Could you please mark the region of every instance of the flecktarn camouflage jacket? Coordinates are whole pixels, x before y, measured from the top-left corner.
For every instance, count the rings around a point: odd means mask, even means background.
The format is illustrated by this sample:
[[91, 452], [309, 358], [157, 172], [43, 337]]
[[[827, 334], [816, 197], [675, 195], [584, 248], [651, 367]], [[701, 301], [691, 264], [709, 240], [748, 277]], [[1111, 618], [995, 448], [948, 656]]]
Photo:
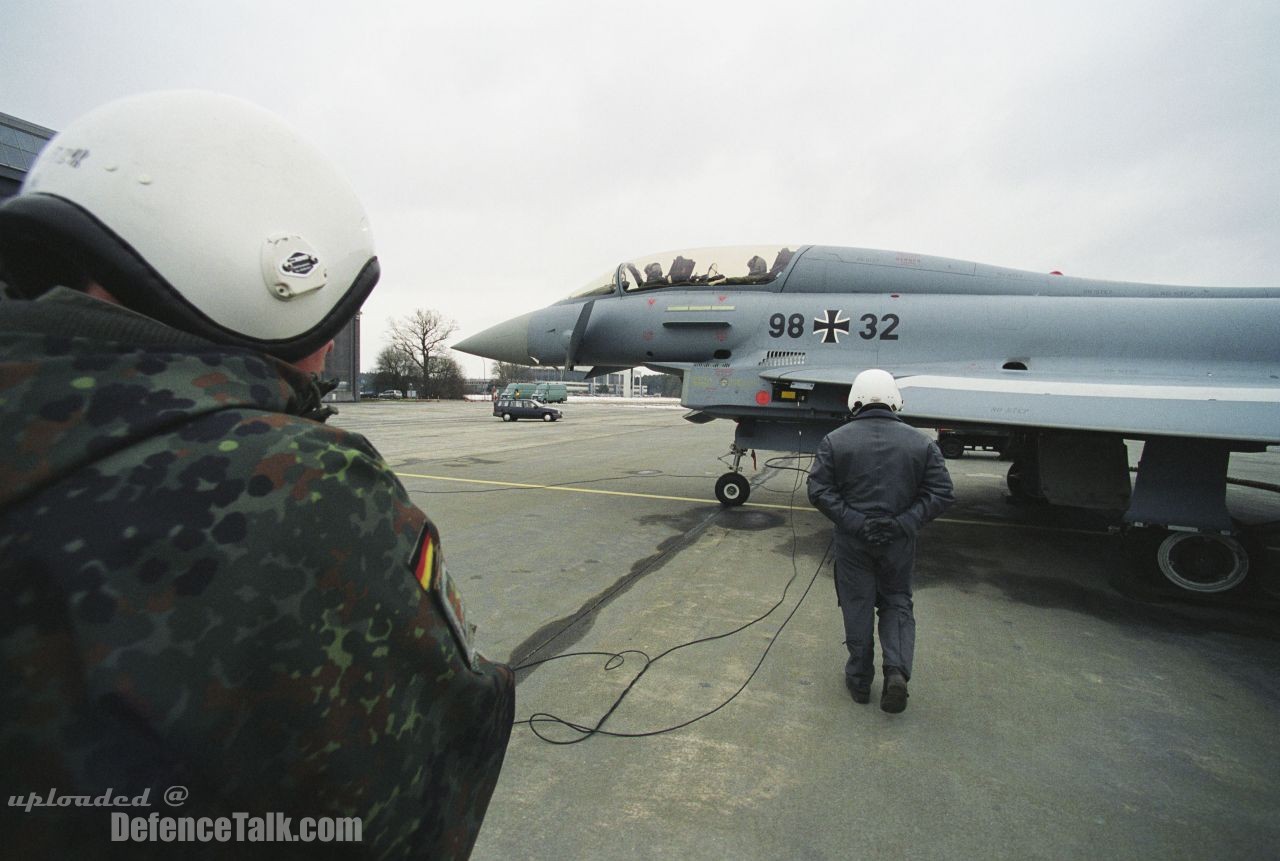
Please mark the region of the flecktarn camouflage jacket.
[[[36, 302], [0, 301], [0, 642], [0, 754], [7, 793], [137, 797], [147, 792], [152, 805], [128, 813], [218, 817], [237, 813], [362, 818], [362, 844], [340, 847], [344, 856], [441, 858], [469, 854], [498, 776], [512, 724], [514, 691], [510, 670], [470, 654], [435, 588], [444, 574], [437, 535], [374, 448], [362, 437], [301, 417], [319, 406], [314, 382], [293, 367], [258, 354], [211, 345], [122, 309], [63, 290]], [[50, 850], [82, 849], [98, 858], [109, 838], [108, 814], [103, 808], [7, 808], [10, 857], [51, 857]], [[188, 801], [176, 810], [159, 801], [172, 786], [186, 789]]]

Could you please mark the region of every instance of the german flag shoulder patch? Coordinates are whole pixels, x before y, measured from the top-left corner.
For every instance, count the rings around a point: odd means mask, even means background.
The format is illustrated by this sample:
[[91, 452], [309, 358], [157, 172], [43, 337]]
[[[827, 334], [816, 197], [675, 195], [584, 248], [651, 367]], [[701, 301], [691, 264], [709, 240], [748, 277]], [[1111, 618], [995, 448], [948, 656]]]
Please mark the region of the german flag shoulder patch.
[[426, 592], [451, 629], [458, 648], [469, 668], [475, 669], [477, 654], [473, 646], [475, 626], [467, 622], [465, 605], [460, 592], [448, 572], [441, 547], [439, 534], [434, 524], [427, 520], [422, 527], [409, 567], [422, 589]]

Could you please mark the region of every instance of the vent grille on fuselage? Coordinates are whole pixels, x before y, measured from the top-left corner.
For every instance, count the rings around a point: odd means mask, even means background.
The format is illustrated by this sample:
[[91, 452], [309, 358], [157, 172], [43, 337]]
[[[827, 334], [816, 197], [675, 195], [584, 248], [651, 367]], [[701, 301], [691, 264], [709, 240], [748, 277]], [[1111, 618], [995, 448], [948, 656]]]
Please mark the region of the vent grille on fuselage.
[[802, 351], [783, 351], [769, 350], [759, 365], [767, 367], [774, 367], [796, 365], [803, 365], [806, 361], [806, 353]]

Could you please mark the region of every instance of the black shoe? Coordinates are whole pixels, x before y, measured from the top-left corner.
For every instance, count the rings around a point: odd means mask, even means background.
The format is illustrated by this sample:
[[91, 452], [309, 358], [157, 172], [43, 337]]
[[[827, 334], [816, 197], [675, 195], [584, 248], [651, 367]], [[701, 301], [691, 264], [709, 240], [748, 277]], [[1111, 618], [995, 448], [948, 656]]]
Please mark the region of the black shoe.
[[862, 704], [867, 704], [870, 700], [870, 695], [869, 688], [863, 689], [856, 686], [854, 680], [847, 676], [845, 678], [847, 687], [855, 703]]
[[884, 712], [896, 714], [903, 712], [907, 706], [908, 693], [906, 680], [902, 675], [894, 673], [886, 677], [882, 694], [881, 707]]

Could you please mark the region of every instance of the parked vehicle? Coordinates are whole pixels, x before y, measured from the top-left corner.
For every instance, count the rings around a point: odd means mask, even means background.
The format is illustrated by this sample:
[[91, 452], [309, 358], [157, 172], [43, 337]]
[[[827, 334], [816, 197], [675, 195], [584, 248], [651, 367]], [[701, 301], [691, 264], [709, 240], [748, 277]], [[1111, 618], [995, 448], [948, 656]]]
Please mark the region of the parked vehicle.
[[509, 383], [501, 394], [499, 399], [516, 399], [533, 398], [538, 384], [533, 382]]
[[547, 406], [543, 403], [532, 398], [516, 399], [501, 398], [494, 402], [493, 415], [501, 418], [505, 421], [515, 421], [522, 418], [533, 419], [540, 419], [546, 422], [553, 422], [559, 420], [562, 416], [561, 411]]
[[532, 397], [545, 403], [563, 403], [567, 401], [567, 397], [568, 391], [566, 385], [562, 383], [543, 382], [536, 385]]
[[385, 390], [377, 396], [384, 399], [400, 399], [404, 397], [403, 392], [399, 390]]

